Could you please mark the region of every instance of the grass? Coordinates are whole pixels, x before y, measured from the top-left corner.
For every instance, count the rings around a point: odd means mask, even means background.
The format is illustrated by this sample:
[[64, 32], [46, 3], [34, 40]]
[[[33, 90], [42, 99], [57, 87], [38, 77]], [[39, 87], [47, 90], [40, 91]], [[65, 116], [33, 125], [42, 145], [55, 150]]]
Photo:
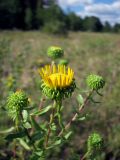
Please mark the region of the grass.
[[[120, 158], [120, 135], [119, 137], [120, 130], [120, 126], [119, 122], [120, 112], [120, 74], [119, 76], [120, 70], [120, 42], [119, 35], [115, 34], [111, 34], [87, 33], [70, 33], [68, 37], [53, 36], [42, 33], [37, 31], [31, 32], [25, 32], [17, 31], [14, 32], [6, 31], [0, 33], [0, 40], [5, 39], [9, 39], [10, 43], [9, 52], [3, 57], [4, 61], [0, 63], [4, 71], [2, 74], [2, 81], [4, 85], [1, 90], [3, 94], [2, 96], [3, 104], [6, 99], [8, 89], [10, 92], [10, 87], [6, 87], [10, 74], [14, 77], [16, 83], [13, 84], [12, 90], [15, 89], [20, 88], [24, 89], [36, 104], [38, 105], [40, 100], [39, 81], [39, 76], [36, 69], [45, 64], [50, 62], [46, 55], [47, 48], [52, 45], [57, 45], [62, 47], [65, 51], [65, 58], [69, 60], [69, 64], [75, 72], [76, 82], [80, 88], [86, 87], [85, 83], [85, 79], [88, 74], [93, 73], [101, 75], [105, 77], [106, 83], [105, 89], [103, 90], [104, 94], [102, 99], [102, 103], [94, 105], [90, 103], [83, 114], [88, 113], [88, 117], [85, 121], [77, 122], [75, 124], [74, 130], [75, 134], [72, 141], [69, 145], [68, 150], [64, 145], [62, 149], [57, 151], [56, 155], [52, 155], [52, 160], [56, 160], [59, 159], [58, 156], [61, 157], [60, 153], [65, 154], [64, 159], [70, 160], [70, 156], [71, 158], [74, 151], [79, 154], [81, 153], [81, 149], [86, 139], [91, 132], [95, 130], [99, 131], [103, 136], [105, 140], [105, 148], [103, 152], [103, 158], [99, 158], [101, 160], [110, 155], [111, 158]], [[66, 121], [71, 117], [73, 108], [76, 104], [74, 98], [72, 98], [72, 104], [69, 103], [69, 100], [65, 101], [64, 106], [65, 106], [64, 111], [66, 113], [64, 118]], [[0, 118], [0, 129], [6, 128], [10, 124], [7, 118], [4, 118], [4, 113], [1, 109]], [[5, 142], [1, 141], [0, 147], [2, 152]], [[96, 96], [95, 99], [100, 100]]]

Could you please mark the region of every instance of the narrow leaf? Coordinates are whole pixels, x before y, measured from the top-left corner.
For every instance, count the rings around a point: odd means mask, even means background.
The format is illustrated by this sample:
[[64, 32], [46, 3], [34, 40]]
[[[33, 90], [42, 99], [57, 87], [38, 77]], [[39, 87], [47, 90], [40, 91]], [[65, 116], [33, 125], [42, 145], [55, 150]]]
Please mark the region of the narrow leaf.
[[71, 131], [67, 133], [64, 137], [66, 140], [71, 136], [72, 132], [73, 131]]
[[29, 115], [27, 110], [23, 110], [22, 113], [23, 118], [24, 122], [27, 122], [28, 120]]
[[26, 129], [28, 129], [32, 128], [31, 124], [28, 122], [26, 122], [23, 124]]
[[38, 123], [35, 121], [34, 117], [31, 117], [31, 122], [33, 126], [37, 131], [41, 131], [42, 130]]
[[26, 136], [26, 135], [25, 131], [20, 131], [22, 132], [19, 132], [7, 135], [5, 138], [6, 140], [11, 141], [16, 138], [21, 138], [25, 136]]
[[52, 105], [50, 105], [44, 108], [39, 111], [32, 113], [31, 116], [39, 116], [44, 114], [49, 111], [52, 107]]
[[29, 151], [30, 149], [30, 148], [26, 142], [22, 139], [18, 138], [20, 139], [18, 139], [20, 143], [25, 149]]
[[77, 99], [78, 103], [82, 105], [84, 102], [84, 100], [81, 94], [80, 93], [77, 97]]
[[16, 128], [12, 127], [8, 129], [3, 131], [0, 131], [0, 134], [4, 134], [12, 132], [12, 131]]

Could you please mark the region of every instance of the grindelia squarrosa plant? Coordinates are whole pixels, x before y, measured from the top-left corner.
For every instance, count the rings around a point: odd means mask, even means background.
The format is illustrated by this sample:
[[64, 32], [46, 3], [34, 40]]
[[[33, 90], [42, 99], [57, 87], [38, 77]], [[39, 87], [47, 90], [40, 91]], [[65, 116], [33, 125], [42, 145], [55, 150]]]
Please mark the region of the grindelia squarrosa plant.
[[[84, 97], [79, 92], [76, 98], [79, 103], [78, 109], [67, 123], [63, 123], [63, 113], [64, 115], [63, 109], [64, 109], [63, 105], [63, 101], [68, 98], [71, 100], [71, 96], [77, 91], [80, 91], [75, 79], [75, 75], [73, 69], [69, 66], [62, 64], [57, 64], [57, 59], [61, 60], [60, 59], [63, 55], [64, 51], [59, 47], [49, 47], [47, 55], [52, 59], [52, 63], [48, 65], [42, 66], [44, 67], [38, 69], [38, 73], [41, 78], [41, 84], [40, 88], [42, 92], [41, 102], [40, 107], [30, 107], [30, 99], [28, 95], [24, 91], [20, 90], [15, 91], [9, 95], [6, 104], [6, 108], [5, 108], [7, 112], [9, 117], [13, 120], [14, 126], [7, 131], [8, 135], [5, 137], [6, 141], [15, 142], [16, 146], [21, 146], [28, 151], [28, 159], [33, 160], [43, 160], [41, 159], [47, 160], [47, 156], [50, 151], [55, 148], [60, 146], [66, 142], [70, 137], [72, 133], [72, 129], [71, 126], [75, 124], [73, 123], [78, 120], [82, 111], [88, 104], [88, 102], [97, 103], [93, 99], [93, 95], [97, 94], [101, 96], [100, 90], [104, 87], [105, 83], [104, 79], [100, 75], [91, 74], [86, 77], [86, 85], [88, 89], [86, 93], [86, 97], [82, 98]], [[87, 148], [86, 153], [83, 153], [82, 158], [80, 155], [79, 159], [84, 160], [84, 159], [91, 160], [96, 160], [96, 158], [100, 153], [102, 149], [103, 145], [103, 140], [100, 134], [95, 132], [88, 137], [87, 144]], [[44, 105], [43, 101], [47, 101], [48, 106]], [[42, 115], [46, 115], [44, 120], [41, 119]]]

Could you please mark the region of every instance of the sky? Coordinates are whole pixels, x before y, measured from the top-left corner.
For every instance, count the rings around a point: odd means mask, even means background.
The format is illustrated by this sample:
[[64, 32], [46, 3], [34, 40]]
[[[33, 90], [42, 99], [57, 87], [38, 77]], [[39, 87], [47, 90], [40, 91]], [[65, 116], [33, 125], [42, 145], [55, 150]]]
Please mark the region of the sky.
[[114, 25], [116, 23], [120, 23], [120, 0], [58, 0], [59, 5], [60, 5], [65, 12], [73, 11], [74, 12], [78, 15], [82, 17], [89, 16], [96, 16], [100, 18], [103, 23], [106, 21], [107, 21], [112, 25]]

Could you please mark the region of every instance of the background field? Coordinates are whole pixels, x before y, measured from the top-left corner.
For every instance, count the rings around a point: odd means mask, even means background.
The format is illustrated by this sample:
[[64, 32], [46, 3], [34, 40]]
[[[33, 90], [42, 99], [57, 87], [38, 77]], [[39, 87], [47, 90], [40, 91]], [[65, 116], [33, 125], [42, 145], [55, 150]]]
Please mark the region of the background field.
[[[104, 136], [105, 147], [101, 156], [99, 160], [119, 160], [120, 158], [120, 36], [116, 34], [83, 33], [79, 32], [75, 33], [70, 33], [67, 37], [57, 36], [53, 36], [39, 32], [35, 31], [31, 32], [23, 32], [17, 31], [11, 32], [5, 31], [0, 33], [0, 48], [1, 78], [1, 82], [0, 86], [1, 88], [0, 103], [1, 107], [5, 104], [6, 98], [8, 94], [8, 91], [12, 91], [20, 88], [25, 90], [32, 100], [32, 104], [39, 105], [41, 97], [40, 89], [39, 88], [40, 78], [37, 72], [37, 69], [45, 64], [50, 62], [46, 55], [47, 48], [52, 45], [56, 45], [60, 46], [65, 50], [65, 54], [64, 58], [68, 59], [69, 65], [73, 68], [75, 72], [75, 76], [77, 84], [81, 89], [86, 88], [85, 81], [86, 76], [91, 73], [95, 73], [103, 76], [106, 81], [106, 85], [103, 91], [104, 96], [100, 99], [101, 103], [94, 105], [90, 104], [86, 108], [83, 114], [89, 113], [85, 121], [76, 122], [73, 129], [75, 133], [72, 137], [71, 142], [61, 147], [61, 150], [56, 149], [56, 153], [49, 155], [52, 160], [64, 159], [65, 160], [77, 160], [74, 158], [72, 158], [72, 154], [76, 152], [76, 156], [81, 154], [84, 150], [80, 150], [85, 146], [85, 141], [89, 134], [93, 131], [98, 131]], [[76, 100], [72, 99], [72, 104], [67, 100], [64, 104], [64, 120], [67, 121], [72, 115], [73, 109], [77, 104]], [[11, 125], [12, 122], [7, 118], [5, 111], [4, 112], [2, 108], [0, 111], [0, 130], [4, 129]], [[10, 147], [3, 139], [3, 135], [0, 135], [0, 156], [6, 154], [6, 150], [9, 151]], [[99, 96], [94, 98], [99, 101]], [[64, 154], [64, 157], [61, 156]]]

